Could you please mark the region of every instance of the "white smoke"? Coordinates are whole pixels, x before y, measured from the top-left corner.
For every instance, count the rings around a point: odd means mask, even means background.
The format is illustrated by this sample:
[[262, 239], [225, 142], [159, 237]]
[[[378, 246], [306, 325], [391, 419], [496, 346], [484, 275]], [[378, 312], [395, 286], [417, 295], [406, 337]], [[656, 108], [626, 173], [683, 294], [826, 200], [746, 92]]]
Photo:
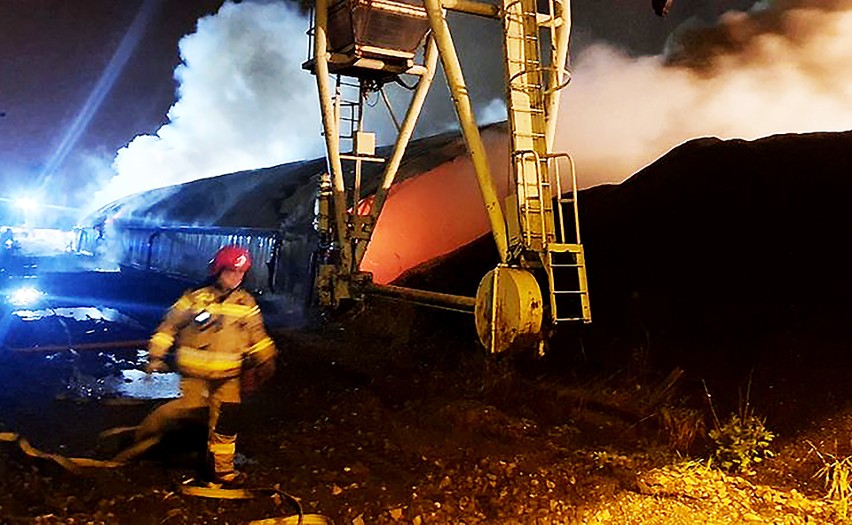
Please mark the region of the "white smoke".
[[250, 3], [234, 4], [227, 1], [216, 14], [199, 19], [196, 32], [183, 38], [179, 45], [182, 63], [174, 72], [179, 84], [178, 99], [168, 112], [168, 122], [152, 135], [138, 136], [118, 152], [113, 165], [116, 175], [95, 197], [95, 205], [101, 205], [123, 196], [151, 189], [241, 170], [258, 168], [322, 155], [321, 122], [314, 77], [300, 68], [306, 58], [308, 21], [288, 3]]
[[[576, 156], [582, 186], [621, 181], [678, 144], [695, 137], [710, 136], [751, 139], [778, 133], [846, 130], [852, 128], [852, 0], [788, 0], [765, 5], [749, 13], [729, 12], [713, 28], [687, 28], [672, 37], [672, 47], [680, 56], [676, 66], [666, 56], [632, 57], [604, 43], [585, 48], [573, 63], [573, 80], [563, 95], [556, 149]], [[300, 68], [306, 56], [308, 20], [284, 3], [225, 3], [217, 14], [200, 19], [196, 32], [180, 40], [182, 63], [174, 74], [179, 82], [178, 100], [168, 112], [169, 122], [152, 135], [139, 136], [117, 154], [113, 166], [117, 174], [94, 200], [99, 205], [129, 194], [200, 178], [323, 155], [321, 123], [314, 77]], [[504, 106], [498, 103], [477, 109], [482, 121], [505, 117]], [[420, 119], [419, 129], [434, 119], [434, 103]]]
[[732, 12], [723, 15], [718, 26], [673, 36], [672, 48], [681, 55], [667, 65], [664, 56], [632, 58], [610, 46], [596, 45], [585, 50], [574, 63], [574, 78], [562, 98], [556, 149], [574, 154], [583, 186], [622, 181], [675, 146], [692, 138], [707, 136], [753, 139], [774, 134], [819, 131], [843, 131], [852, 129], [852, 0], [835, 0], [831, 2], [785, 2], [748, 13]]

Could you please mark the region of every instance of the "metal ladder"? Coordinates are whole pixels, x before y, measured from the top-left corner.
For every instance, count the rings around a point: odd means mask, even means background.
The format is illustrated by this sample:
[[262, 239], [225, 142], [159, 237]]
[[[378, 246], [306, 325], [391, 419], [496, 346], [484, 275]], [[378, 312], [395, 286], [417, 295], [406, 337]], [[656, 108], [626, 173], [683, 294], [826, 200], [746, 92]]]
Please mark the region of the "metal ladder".
[[[508, 78], [508, 104], [511, 133], [511, 168], [518, 199], [518, 215], [523, 245], [525, 250], [537, 253], [540, 263], [547, 275], [551, 321], [555, 322], [566, 321], [591, 322], [584, 252], [579, 236], [576, 179], [573, 163], [566, 154], [549, 154], [546, 132], [547, 126], [545, 79], [550, 68], [542, 63], [539, 36], [540, 23], [535, 0], [507, 0], [504, 4], [504, 41]], [[559, 161], [568, 159], [571, 169], [571, 186], [569, 196], [563, 195], [559, 173]]]
[[[549, 290], [552, 309], [551, 313], [554, 322], [573, 321], [591, 322], [591, 316], [584, 249], [580, 240], [577, 180], [573, 160], [568, 154], [550, 154], [549, 159], [556, 186], [557, 226], [557, 241], [547, 246], [545, 267], [547, 268]], [[563, 190], [559, 170], [559, 164], [563, 159], [570, 167], [570, 188]]]
[[362, 172], [365, 162], [384, 163], [384, 159], [374, 156], [374, 150], [367, 154], [359, 151], [358, 139], [365, 137], [362, 133], [364, 96], [364, 82], [353, 83], [338, 76], [335, 104], [336, 119], [338, 123], [338, 139], [340, 143], [341, 158], [349, 199], [347, 203], [348, 209], [347, 213], [351, 227], [349, 234], [351, 241], [356, 244], [369, 241], [372, 227], [368, 210], [361, 209], [362, 189]]

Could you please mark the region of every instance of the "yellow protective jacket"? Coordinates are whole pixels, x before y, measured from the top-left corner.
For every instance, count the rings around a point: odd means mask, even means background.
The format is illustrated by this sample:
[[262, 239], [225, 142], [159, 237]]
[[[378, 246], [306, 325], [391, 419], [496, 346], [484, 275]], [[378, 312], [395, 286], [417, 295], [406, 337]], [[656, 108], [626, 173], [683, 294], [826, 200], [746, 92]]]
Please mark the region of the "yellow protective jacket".
[[179, 371], [186, 376], [207, 379], [225, 379], [239, 376], [243, 366], [255, 366], [276, 357], [277, 349], [265, 330], [261, 313], [253, 296], [248, 292], [239, 288], [229, 293], [220, 290], [213, 285], [185, 293], [171, 308], [149, 341], [149, 357], [150, 361], [163, 360], [172, 347], [176, 348], [176, 361]]

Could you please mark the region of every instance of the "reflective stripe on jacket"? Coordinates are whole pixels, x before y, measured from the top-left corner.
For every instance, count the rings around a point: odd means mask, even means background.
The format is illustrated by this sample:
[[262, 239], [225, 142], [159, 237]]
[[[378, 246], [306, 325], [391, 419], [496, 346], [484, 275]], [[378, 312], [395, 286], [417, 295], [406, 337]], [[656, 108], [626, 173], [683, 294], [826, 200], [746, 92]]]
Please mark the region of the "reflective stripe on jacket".
[[218, 352], [187, 347], [178, 347], [176, 354], [176, 363], [179, 369], [184, 375], [212, 380], [233, 378], [241, 375], [243, 360], [241, 354], [226, 352]]
[[261, 313], [252, 295], [244, 290], [238, 289], [226, 294], [211, 285], [184, 294], [171, 308], [151, 338], [149, 345], [150, 359], [163, 359], [171, 348], [177, 347], [177, 367], [185, 376], [214, 379], [238, 376], [244, 359], [250, 367], [275, 358], [277, 350], [265, 330]]

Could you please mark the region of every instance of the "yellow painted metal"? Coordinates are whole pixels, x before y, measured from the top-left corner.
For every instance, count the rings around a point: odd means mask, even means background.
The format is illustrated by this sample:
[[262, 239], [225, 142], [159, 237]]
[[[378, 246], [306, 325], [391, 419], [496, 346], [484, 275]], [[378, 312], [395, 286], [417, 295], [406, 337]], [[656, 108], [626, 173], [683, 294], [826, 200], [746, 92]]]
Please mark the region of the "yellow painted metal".
[[[330, 181], [330, 192], [321, 190], [320, 205], [325, 216], [332, 215], [333, 220], [327, 229], [338, 255], [336, 261], [330, 264], [324, 263], [317, 270], [316, 287], [320, 305], [336, 306], [340, 300], [356, 296], [358, 284], [365, 281], [365, 276], [359, 274], [359, 268], [388, 190], [396, 174], [437, 68], [437, 48], [430, 38], [425, 50], [425, 66], [415, 66], [406, 53], [400, 55], [393, 49], [382, 49], [378, 56], [386, 57], [380, 60], [361, 57], [343, 56], [339, 58], [337, 90], [333, 95], [329, 78], [331, 61], [335, 58], [330, 51], [331, 39], [329, 35], [329, 0], [320, 0], [316, 3], [314, 35], [313, 58], [305, 66], [316, 75], [322, 114]], [[378, 70], [397, 74], [407, 72], [420, 75], [419, 83], [399, 132], [393, 154], [385, 170], [385, 180], [377, 195], [376, 205], [370, 215], [359, 215], [357, 205], [361, 198], [361, 174], [363, 162], [385, 162], [373, 154], [365, 144], [373, 136], [361, 129], [361, 104], [366, 89], [372, 89], [376, 78], [391, 79], [377, 75]], [[385, 11], [412, 19], [420, 17], [425, 21], [426, 17], [423, 7], [406, 9], [407, 4], [387, 3]], [[358, 76], [358, 102], [345, 100], [343, 90], [350, 85], [339, 80], [346, 75]], [[354, 163], [355, 178], [352, 189], [347, 189], [343, 169], [343, 160]], [[350, 135], [358, 137], [351, 154], [341, 154], [341, 137]], [[371, 54], [373, 50], [367, 43], [359, 46], [360, 52]], [[353, 129], [341, 130], [342, 123], [348, 123]], [[405, 60], [401, 62], [394, 59], [396, 55]], [[352, 115], [344, 114], [344, 110], [352, 110]]]
[[335, 227], [340, 253], [341, 263], [340, 268], [347, 272], [351, 270], [351, 249], [346, 239], [346, 193], [344, 185], [339, 143], [339, 124], [333, 102], [329, 81], [328, 58], [328, 0], [316, 0], [315, 22], [314, 55], [316, 63], [315, 70], [320, 101], [329, 168], [331, 172], [334, 209]]
[[[546, 262], [550, 308], [550, 318], [553, 323], [572, 321], [578, 321], [589, 324], [592, 320], [587, 280], [585, 258], [583, 244], [576, 244], [554, 243], [548, 247], [546, 254]], [[569, 267], [576, 275], [577, 285], [568, 290], [560, 285], [558, 275], [560, 270], [565, 271]], [[557, 307], [559, 296], [569, 296], [573, 296], [571, 313], [564, 314], [565, 306]], [[569, 254], [571, 258], [571, 263], [560, 263], [554, 262], [554, 258], [560, 254]]]
[[552, 201], [553, 195], [547, 172], [542, 172], [542, 168], [548, 164], [542, 164], [541, 157], [536, 151], [524, 150], [516, 150], [512, 152], [511, 159], [517, 191], [517, 202], [519, 207], [518, 216], [520, 222], [524, 247], [529, 251], [543, 254], [546, 250], [547, 245], [556, 241], [556, 233], [554, 219], [554, 211]]
[[444, 14], [440, 0], [425, 0], [426, 9], [433, 35], [437, 44], [448, 85], [454, 102], [462, 131], [473, 165], [501, 262], [508, 262], [509, 251], [505, 220], [491, 173], [488, 156], [481, 138], [472, 107], [460, 64]]
[[[550, 321], [573, 320], [590, 321], [584, 252], [579, 237], [576, 178], [570, 156], [552, 153], [561, 91], [569, 76], [566, 69], [571, 25], [570, 0], [502, 0], [495, 5], [476, 0], [424, 0], [425, 13], [431, 32], [426, 41], [425, 66], [417, 66], [400, 50], [385, 46], [375, 50], [368, 39], [357, 43], [367, 55], [341, 58], [338, 66], [327, 42], [329, 0], [317, 0], [315, 59], [307, 63], [320, 79], [332, 71], [341, 76], [357, 76], [360, 88], [359, 111], [365, 92], [403, 72], [420, 74], [421, 78], [403, 123], [397, 124], [398, 138], [368, 216], [351, 212], [359, 198], [361, 163], [383, 160], [359, 150], [352, 155], [341, 155], [342, 95], [333, 104], [327, 78], [319, 83], [332, 186], [330, 202], [334, 219], [329, 226], [340, 249], [340, 263], [319, 273], [332, 296], [348, 297], [349, 286], [365, 277], [357, 272], [396, 175], [440, 58], [484, 203], [501, 264], [482, 279], [475, 303], [477, 330], [485, 346], [497, 353], [525, 341], [539, 342], [544, 309], [538, 278], [547, 286]], [[445, 9], [502, 21], [507, 84], [506, 90], [511, 142], [509, 155], [511, 182], [505, 210], [501, 205], [450, 30], [445, 17]], [[382, 293], [464, 309], [471, 298], [421, 296], [414, 292], [382, 289]], [[345, 193], [341, 161], [355, 162], [355, 195]], [[558, 166], [567, 157], [571, 165], [571, 188], [569, 197], [563, 197]], [[559, 314], [557, 297], [568, 298], [570, 314]], [[546, 53], [541, 49], [543, 41], [550, 43]], [[360, 111], [355, 131], [361, 132]], [[539, 38], [547, 30], [550, 37]], [[537, 10], [546, 5], [546, 13]]]
[[[587, 322], [591, 321], [584, 255], [579, 236], [576, 178], [573, 162], [567, 155], [551, 153], [555, 135], [560, 90], [565, 86], [568, 39], [570, 28], [570, 7], [567, 1], [549, 0], [547, 14], [538, 13], [538, 0], [503, 0], [504, 46], [507, 70], [507, 95], [511, 136], [511, 173], [514, 179], [524, 259], [528, 265], [542, 267], [547, 277], [550, 320], [554, 323], [571, 320]], [[571, 163], [571, 197], [563, 198], [558, 162], [566, 158]], [[549, 29], [551, 46], [547, 55], [541, 52], [540, 33], [542, 28]], [[572, 205], [572, 212], [566, 219], [565, 205]], [[566, 229], [565, 222], [571, 222], [574, 228]]]
[[534, 276], [526, 270], [499, 265], [484, 276], [479, 285], [476, 298], [475, 315], [476, 328], [481, 342], [492, 353], [500, 353], [517, 346], [530, 346], [540, 339], [543, 314], [543, 304], [541, 290]]
[[[591, 322], [591, 312], [584, 251], [580, 236], [577, 178], [573, 157], [565, 153], [553, 153], [546, 156], [554, 175], [557, 218], [557, 242], [549, 243], [547, 247], [545, 266], [547, 272], [550, 301], [550, 314], [552, 322], [574, 321]], [[559, 166], [561, 159], [566, 162], [570, 171], [568, 179], [571, 187], [563, 190]], [[572, 297], [568, 314], [561, 313], [565, 306], [565, 301], [557, 301], [557, 296]], [[562, 284], [566, 273], [571, 277], [569, 286]], [[568, 253], [571, 257], [567, 264], [561, 254]], [[570, 216], [566, 211], [565, 207], [570, 207]], [[561, 262], [554, 262], [557, 257], [561, 257]], [[566, 221], [570, 223], [571, 228], [566, 227]], [[557, 306], [561, 302], [563, 307]]]
[[570, 0], [549, 0], [549, 7], [553, 18], [544, 24], [550, 29], [551, 53], [551, 62], [549, 72], [548, 90], [546, 92], [546, 105], [547, 127], [546, 135], [548, 152], [553, 152], [558, 113], [562, 89], [567, 84], [568, 74], [566, 70], [571, 27], [571, 7]]
[[538, 16], [536, 0], [503, 0], [504, 49], [506, 58], [508, 108], [511, 137], [511, 165], [520, 207], [519, 215], [526, 250], [541, 254], [545, 251], [547, 243], [555, 241], [553, 213], [551, 202], [550, 179], [546, 163], [540, 158], [548, 153], [545, 94], [546, 84], [546, 70], [543, 64], [540, 49]]
[[458, 12], [497, 19], [500, 15], [500, 7], [496, 5], [474, 0], [443, 0], [442, 5], [445, 9]]

